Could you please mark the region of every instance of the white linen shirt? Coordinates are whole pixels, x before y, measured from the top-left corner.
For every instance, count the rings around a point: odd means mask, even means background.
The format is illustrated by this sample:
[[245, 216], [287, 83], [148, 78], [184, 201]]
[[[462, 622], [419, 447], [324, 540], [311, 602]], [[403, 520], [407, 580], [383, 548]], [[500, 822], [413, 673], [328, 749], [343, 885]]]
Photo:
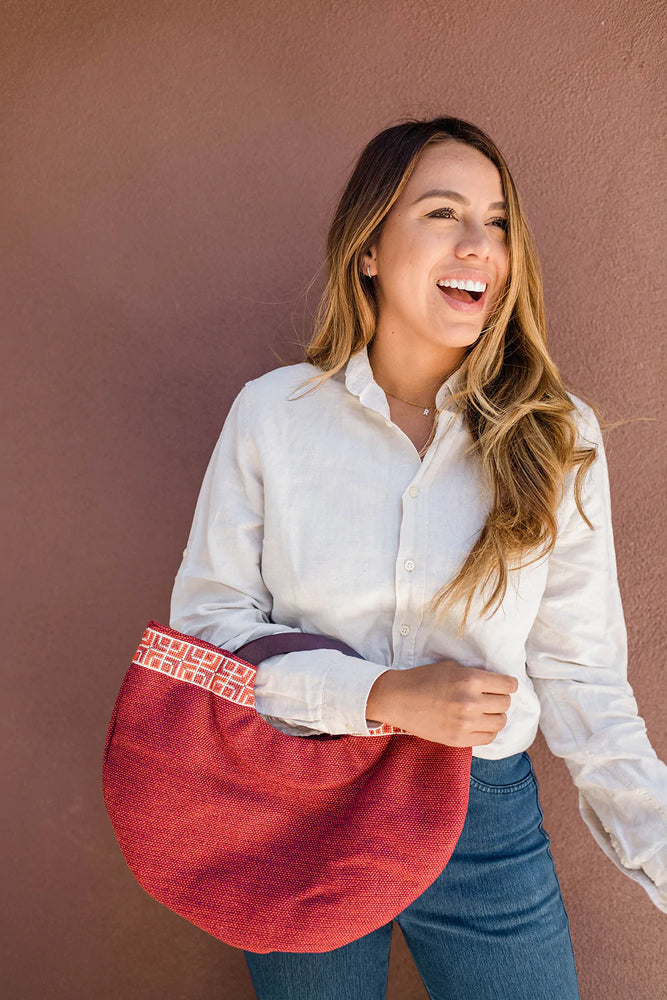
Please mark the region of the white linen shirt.
[[370, 735], [364, 710], [372, 684], [382, 673], [451, 658], [465, 665], [513, 675], [519, 680], [503, 728], [490, 744], [472, 747], [473, 756], [496, 760], [528, 749], [540, 727], [551, 752], [563, 758], [578, 789], [580, 814], [600, 847], [620, 870], [640, 883], [658, 908], [667, 913], [667, 767], [656, 757], [627, 678], [626, 630], [617, 578], [606, 459], [598, 423], [590, 407], [573, 395], [580, 435], [598, 449], [586, 479], [582, 504], [596, 530], [590, 530], [574, 506], [574, 470], [566, 476], [555, 550], [532, 565], [512, 570], [503, 606], [489, 618], [476, 618], [484, 600], [475, 597], [463, 638], [456, 637], [461, 618], [452, 613], [441, 624], [425, 608], [432, 595], [454, 576], [481, 530], [492, 505], [492, 494], [482, 479], [479, 458], [463, 454], [470, 435], [448, 402], [460, 376], [456, 372], [438, 389], [436, 434], [422, 461], [409, 437], [392, 421], [386, 395], [375, 382], [366, 347], [351, 357], [344, 369], [304, 396], [298, 385], [321, 370], [307, 363], [280, 367], [246, 383], [232, 403], [206, 471], [171, 599], [170, 626], [233, 652], [245, 643], [272, 632], [305, 631], [336, 637], [360, 653], [364, 660], [333, 650], [298, 651], [269, 657], [258, 666], [255, 684], [256, 710], [277, 729], [297, 735], [320, 733]]

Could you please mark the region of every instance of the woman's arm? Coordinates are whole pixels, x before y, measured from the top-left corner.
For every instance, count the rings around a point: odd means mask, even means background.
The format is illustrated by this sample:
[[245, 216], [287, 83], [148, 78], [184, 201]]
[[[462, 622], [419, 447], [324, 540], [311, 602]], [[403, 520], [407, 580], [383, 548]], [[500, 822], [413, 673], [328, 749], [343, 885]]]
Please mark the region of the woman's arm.
[[[271, 621], [273, 601], [260, 572], [264, 531], [264, 486], [256, 430], [259, 415], [252, 399], [252, 383], [247, 383], [232, 404], [203, 479], [186, 548], [176, 576], [171, 599], [170, 626], [233, 652], [245, 643], [278, 632], [302, 630]], [[259, 663], [255, 683], [256, 711], [282, 731], [298, 735], [326, 732], [368, 734], [364, 710], [372, 684], [388, 667], [329, 649], [275, 655]], [[287, 455], [284, 475], [290, 474]]]
[[597, 457], [588, 472], [582, 504], [595, 530], [590, 530], [574, 506], [550, 557], [546, 589], [526, 646], [526, 667], [541, 704], [540, 728], [552, 753], [564, 759], [578, 790], [580, 814], [600, 847], [622, 872], [640, 883], [657, 907], [667, 913], [667, 767], [658, 759], [649, 739], [627, 676], [627, 650], [626, 631], [617, 577], [607, 462], [598, 421], [588, 406], [582, 408], [586, 419], [582, 434], [597, 447]]

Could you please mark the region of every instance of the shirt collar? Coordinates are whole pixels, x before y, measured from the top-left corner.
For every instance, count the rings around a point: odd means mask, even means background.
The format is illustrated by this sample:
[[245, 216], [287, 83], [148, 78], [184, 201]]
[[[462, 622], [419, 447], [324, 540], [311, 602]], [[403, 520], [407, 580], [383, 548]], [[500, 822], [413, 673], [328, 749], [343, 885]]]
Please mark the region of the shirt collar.
[[[350, 356], [345, 369], [345, 385], [350, 392], [359, 397], [361, 402], [379, 411], [386, 417], [390, 417], [388, 402], [385, 393], [377, 383], [374, 378], [368, 355], [367, 344], [361, 350]], [[461, 388], [463, 384], [463, 372], [460, 365], [439, 388], [435, 400], [435, 404], [438, 411], [444, 409], [450, 396]]]

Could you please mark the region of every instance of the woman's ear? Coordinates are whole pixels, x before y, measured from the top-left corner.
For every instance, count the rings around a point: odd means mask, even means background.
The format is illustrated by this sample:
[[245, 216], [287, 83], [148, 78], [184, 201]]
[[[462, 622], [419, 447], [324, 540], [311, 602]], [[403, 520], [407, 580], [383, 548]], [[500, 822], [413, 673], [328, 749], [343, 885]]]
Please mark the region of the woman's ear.
[[360, 270], [363, 275], [373, 277], [377, 274], [376, 246], [375, 244], [363, 251], [360, 257]]

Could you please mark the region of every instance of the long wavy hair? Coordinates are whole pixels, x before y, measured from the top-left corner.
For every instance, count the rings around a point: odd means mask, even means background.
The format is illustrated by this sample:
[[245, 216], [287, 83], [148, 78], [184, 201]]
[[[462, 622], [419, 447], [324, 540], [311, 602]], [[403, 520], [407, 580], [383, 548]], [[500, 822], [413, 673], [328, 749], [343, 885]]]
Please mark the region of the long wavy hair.
[[563, 495], [565, 474], [577, 466], [574, 486], [576, 505], [588, 528], [594, 529], [581, 504], [584, 476], [597, 455], [595, 447], [578, 447], [574, 405], [546, 346], [546, 325], [541, 272], [536, 249], [512, 176], [501, 152], [488, 135], [470, 122], [450, 116], [426, 120], [407, 119], [380, 132], [362, 150], [340, 197], [326, 239], [327, 282], [315, 318], [313, 335], [305, 348], [305, 360], [323, 371], [298, 387], [314, 383], [310, 392], [343, 368], [351, 356], [370, 344], [375, 333], [378, 310], [373, 282], [360, 271], [364, 251], [378, 239], [385, 218], [405, 187], [422, 152], [434, 144], [455, 140], [476, 148], [498, 167], [507, 206], [508, 278], [477, 341], [468, 347], [461, 368], [461, 388], [450, 400], [471, 434], [469, 451], [479, 454], [483, 473], [493, 492], [493, 506], [482, 529], [455, 577], [436, 592], [428, 608], [440, 620], [456, 605], [464, 604], [459, 635], [463, 634], [475, 593], [493, 587], [479, 614], [495, 614], [506, 594], [510, 569], [535, 562], [552, 551], [558, 534], [557, 509]]

